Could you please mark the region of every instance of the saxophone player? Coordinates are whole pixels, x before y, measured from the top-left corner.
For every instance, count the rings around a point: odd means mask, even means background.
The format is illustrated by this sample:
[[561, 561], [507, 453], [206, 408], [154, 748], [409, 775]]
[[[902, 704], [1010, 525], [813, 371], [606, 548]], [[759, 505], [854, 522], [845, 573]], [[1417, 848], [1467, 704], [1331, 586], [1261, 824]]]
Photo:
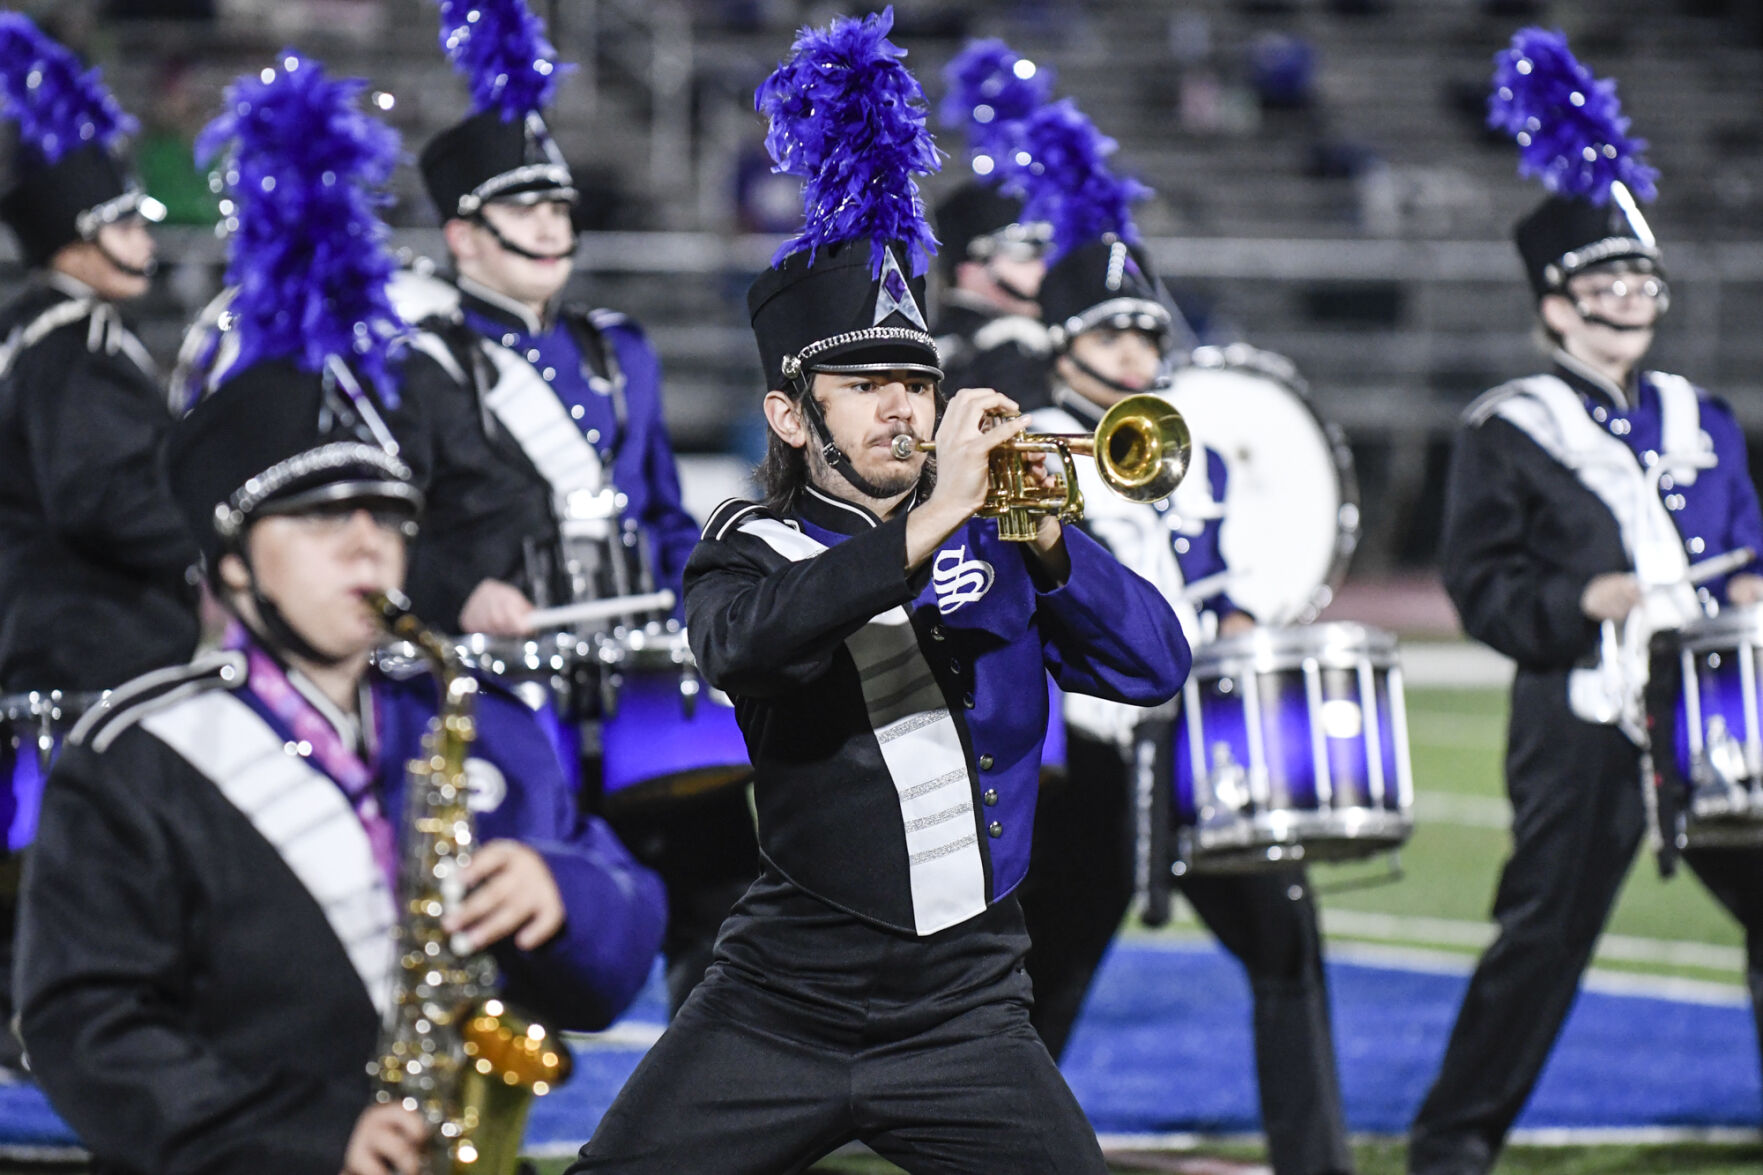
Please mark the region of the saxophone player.
[[[223, 648], [125, 685], [74, 736], [49, 786], [40, 851], [25, 882], [20, 940], [21, 1037], [43, 1090], [93, 1153], [97, 1172], [358, 1175], [420, 1169], [428, 1127], [407, 1109], [372, 1105], [367, 1069], [392, 992], [393, 946], [405, 770], [439, 704], [433, 678], [371, 665], [380, 628], [363, 595], [399, 589], [422, 501], [383, 421], [398, 380], [383, 253], [308, 240], [274, 281], [247, 281], [264, 209], [241, 199], [231, 277], [239, 283], [237, 353], [214, 390], [174, 427], [168, 455], [173, 493], [201, 551], [209, 585], [233, 618]], [[506, 996], [562, 1028], [603, 1027], [644, 982], [665, 922], [663, 890], [600, 822], [577, 815], [554, 753], [527, 708], [486, 682], [476, 705], [475, 758], [467, 762], [479, 844], [447, 928], [498, 963]], [[354, 85], [329, 81], [318, 64], [292, 54], [236, 87], [209, 140], [227, 148], [226, 170], [252, 182], [269, 173], [308, 227], [372, 215], [346, 184], [322, 183], [296, 164], [309, 148], [330, 169], [342, 155], [387, 172], [396, 139], [353, 109]], [[343, 140], [313, 147], [276, 140], [276, 127], [326, 128]], [[351, 240], [374, 240], [371, 222], [356, 221]]]

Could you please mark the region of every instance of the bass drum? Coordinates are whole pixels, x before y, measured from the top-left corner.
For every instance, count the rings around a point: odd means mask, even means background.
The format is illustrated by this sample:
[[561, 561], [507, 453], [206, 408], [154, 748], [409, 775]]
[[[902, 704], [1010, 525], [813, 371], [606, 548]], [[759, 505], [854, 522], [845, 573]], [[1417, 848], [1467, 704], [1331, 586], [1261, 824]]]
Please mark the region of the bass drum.
[[1223, 559], [1232, 572], [1225, 590], [1263, 625], [1303, 625], [1316, 619], [1339, 586], [1360, 533], [1359, 507], [1351, 457], [1342, 431], [1320, 419], [1309, 402], [1307, 389], [1289, 359], [1237, 343], [1227, 347], [1201, 347], [1191, 352], [1188, 365], [1173, 371], [1165, 395], [1189, 424], [1196, 446], [1204, 445], [1222, 456], [1228, 476], [1227, 513], [1220, 532]]

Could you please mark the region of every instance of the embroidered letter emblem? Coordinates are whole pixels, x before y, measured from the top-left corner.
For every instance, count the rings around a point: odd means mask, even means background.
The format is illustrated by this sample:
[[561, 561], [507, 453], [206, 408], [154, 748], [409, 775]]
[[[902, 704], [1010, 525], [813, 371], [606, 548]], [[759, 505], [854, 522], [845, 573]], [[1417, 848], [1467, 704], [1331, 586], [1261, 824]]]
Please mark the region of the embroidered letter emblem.
[[502, 771], [492, 763], [482, 758], [472, 757], [466, 760], [464, 765], [469, 791], [467, 799], [470, 810], [476, 813], [494, 812], [502, 805], [507, 793], [507, 783]]
[[977, 601], [988, 592], [993, 583], [995, 574], [992, 565], [982, 560], [970, 560], [966, 558], [966, 549], [964, 545], [951, 549], [940, 550], [935, 557], [932, 579], [940, 613], [946, 616], [966, 604]]

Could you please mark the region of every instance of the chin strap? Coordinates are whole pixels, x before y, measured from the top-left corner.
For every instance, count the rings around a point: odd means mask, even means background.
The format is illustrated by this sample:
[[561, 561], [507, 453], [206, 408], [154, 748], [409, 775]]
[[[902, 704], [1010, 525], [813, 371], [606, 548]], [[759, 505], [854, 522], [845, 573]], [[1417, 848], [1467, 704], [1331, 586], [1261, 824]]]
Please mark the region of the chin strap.
[[246, 569], [249, 582], [249, 595], [263, 630], [258, 636], [270, 650], [290, 653], [314, 664], [329, 667], [341, 664], [347, 658], [335, 656], [318, 650], [288, 621], [275, 603], [262, 593], [248, 555], [242, 548], [235, 548], [233, 553], [237, 554]]
[[1023, 302], [1034, 303], [1038, 301], [1038, 296], [1022, 289], [997, 273], [988, 261], [986, 268], [986, 272], [991, 281], [1001, 290], [1010, 297]]
[[156, 258], [150, 259], [145, 267], [132, 266], [126, 263], [105, 247], [101, 242], [95, 238], [91, 241], [105, 261], [120, 272], [128, 276], [145, 279], [150, 277], [158, 270], [158, 262]]
[[538, 253], [515, 244], [502, 234], [481, 211], [471, 218], [478, 225], [484, 229], [497, 243], [505, 251], [530, 260], [547, 261], [559, 261], [571, 259], [575, 254], [579, 246], [579, 237], [572, 232], [567, 249], [552, 254]]
[[1652, 322], [1640, 325], [1618, 323], [1594, 312], [1589, 305], [1583, 302], [1574, 302], [1573, 306], [1576, 313], [1583, 322], [1601, 326], [1617, 332], [1626, 333], [1655, 330], [1663, 313], [1656, 314]]
[[1147, 391], [1148, 387], [1133, 387], [1104, 375], [1080, 359], [1068, 349], [1063, 355], [1078, 371], [1112, 391], [1126, 395], [1132, 395]]
[[822, 459], [852, 486], [868, 498], [880, 499], [890, 496], [883, 488], [875, 485], [857, 472], [849, 458], [833, 439], [825, 420], [821, 406], [805, 383], [798, 383], [800, 390], [799, 402], [804, 416], [808, 422], [811, 435], [819, 445]]

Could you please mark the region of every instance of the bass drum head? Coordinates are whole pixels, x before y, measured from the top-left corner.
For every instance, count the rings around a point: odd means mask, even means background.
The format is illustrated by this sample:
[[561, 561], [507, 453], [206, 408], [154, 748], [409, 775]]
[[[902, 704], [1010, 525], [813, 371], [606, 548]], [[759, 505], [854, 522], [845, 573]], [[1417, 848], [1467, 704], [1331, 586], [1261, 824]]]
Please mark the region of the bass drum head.
[[1190, 425], [1195, 445], [1210, 448], [1222, 457], [1227, 470], [1226, 515], [1219, 535], [1223, 557], [1231, 572], [1227, 593], [1263, 625], [1305, 624], [1313, 621], [1334, 596], [1359, 535], [1359, 511], [1350, 455], [1341, 431], [1318, 418], [1290, 361], [1240, 344], [1225, 348], [1200, 348], [1192, 353], [1190, 365], [1173, 371], [1166, 396]]

